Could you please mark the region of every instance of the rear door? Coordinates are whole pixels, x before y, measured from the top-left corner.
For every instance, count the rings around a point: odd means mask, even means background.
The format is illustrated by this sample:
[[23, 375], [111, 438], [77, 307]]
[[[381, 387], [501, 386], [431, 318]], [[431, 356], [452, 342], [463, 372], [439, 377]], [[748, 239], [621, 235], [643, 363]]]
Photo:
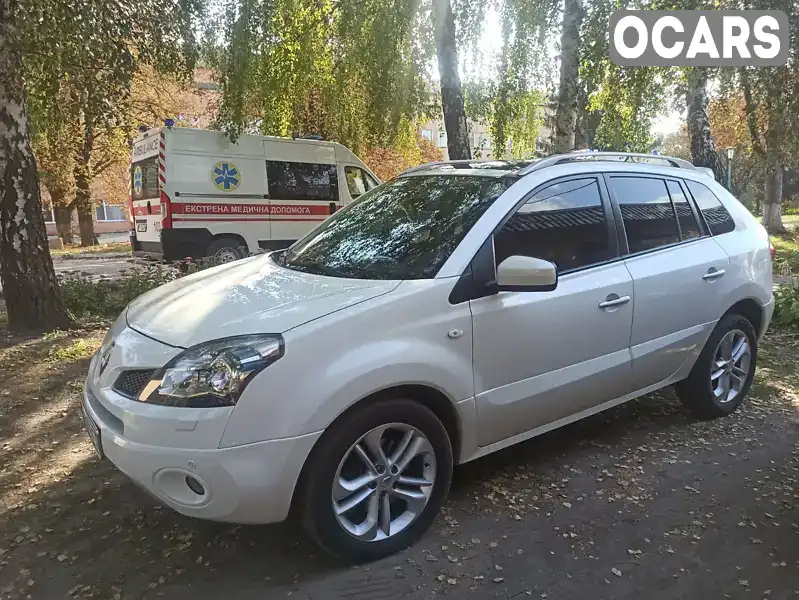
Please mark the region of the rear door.
[[343, 205], [339, 195], [339, 180], [334, 148], [327, 145], [268, 140], [263, 143], [266, 157], [266, 173], [268, 182], [272, 241], [290, 243], [302, 237], [336, 211]]
[[729, 264], [729, 257], [708, 234], [680, 181], [665, 177], [619, 174], [613, 174], [606, 177], [622, 235], [620, 241], [634, 285], [633, 324], [630, 343], [633, 365], [633, 379], [636, 390], [659, 384], [675, 374], [687, 359], [699, 352], [706, 338], [725, 309], [723, 305], [730, 279], [724, 277]]
[[134, 225], [137, 241], [144, 244], [142, 249], [154, 251], [158, 249], [155, 245], [160, 247], [161, 211], [160, 205], [159, 154], [160, 134], [157, 130], [154, 134], [134, 144], [132, 162], [130, 170], [131, 184], [131, 197]]

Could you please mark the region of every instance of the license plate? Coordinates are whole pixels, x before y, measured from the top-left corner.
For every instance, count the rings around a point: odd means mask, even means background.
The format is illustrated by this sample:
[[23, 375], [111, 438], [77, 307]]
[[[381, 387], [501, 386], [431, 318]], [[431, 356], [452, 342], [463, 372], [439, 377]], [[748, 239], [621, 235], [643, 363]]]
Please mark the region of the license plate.
[[82, 418], [89, 437], [99, 458], [104, 458], [103, 449], [102, 449], [100, 429], [93, 420], [84, 407], [82, 407]]
[[147, 230], [147, 222], [140, 222], [138, 223], [137, 224], [137, 231], [140, 232], [146, 232]]

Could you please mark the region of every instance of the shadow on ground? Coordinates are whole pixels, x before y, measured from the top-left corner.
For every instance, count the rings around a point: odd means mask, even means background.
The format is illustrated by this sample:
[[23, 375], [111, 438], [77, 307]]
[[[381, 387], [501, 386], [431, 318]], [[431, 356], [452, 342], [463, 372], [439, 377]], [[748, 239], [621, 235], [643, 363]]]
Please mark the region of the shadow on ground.
[[[683, 543], [684, 560], [695, 566], [691, 553], [720, 513], [730, 514], [731, 522], [714, 529], [739, 528], [744, 517], [729, 512], [737, 489], [751, 485], [752, 502], [774, 498], [773, 520], [784, 516], [783, 534], [796, 543], [795, 446], [797, 436], [791, 423], [797, 404], [796, 336], [773, 337], [764, 345], [762, 368], [747, 409], [725, 420], [694, 422], [669, 391], [655, 394], [458, 468], [449, 503], [432, 531], [414, 548], [378, 564], [352, 569], [321, 553], [293, 522], [276, 526], [242, 527], [192, 520], [154, 503], [108, 463], [94, 458], [78, 414], [80, 385], [91, 353], [100, 343], [102, 332], [91, 330], [23, 340], [0, 332], [0, 354], [5, 376], [0, 392], [0, 598], [206, 599], [305, 598], [372, 598], [441, 595], [508, 598], [527, 593], [542, 597], [639, 597], [642, 592], [655, 599], [654, 581], [663, 598], [678, 597], [679, 574], [663, 573], [663, 562]], [[723, 581], [708, 580], [721, 596], [735, 597], [755, 586], [755, 577], [739, 575], [735, 563], [783, 550], [785, 538], [768, 539], [771, 529], [756, 532], [767, 543], [744, 548], [724, 559]], [[596, 591], [628, 571], [630, 560], [638, 566], [640, 579], [626, 577], [614, 591]], [[753, 484], [774, 459], [782, 461], [782, 476], [765, 476], [766, 483]], [[797, 572], [794, 558], [783, 591], [787, 595]], [[632, 548], [624, 536], [635, 538], [637, 546], [652, 544], [651, 551]], [[614, 554], [607, 545], [621, 544], [621, 563]], [[646, 536], [647, 527], [658, 529], [656, 542]], [[687, 595], [693, 597], [702, 585], [694, 581]], [[768, 575], [768, 581], [779, 583], [781, 575]]]

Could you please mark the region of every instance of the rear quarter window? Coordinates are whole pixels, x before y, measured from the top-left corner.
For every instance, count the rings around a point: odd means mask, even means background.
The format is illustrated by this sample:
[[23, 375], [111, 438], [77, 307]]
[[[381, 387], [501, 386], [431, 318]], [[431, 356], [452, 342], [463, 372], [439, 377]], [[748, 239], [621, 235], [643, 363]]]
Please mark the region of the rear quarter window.
[[684, 180], [698, 207], [712, 235], [719, 235], [731, 232], [735, 230], [735, 222], [730, 214], [716, 195], [706, 185], [690, 180]]

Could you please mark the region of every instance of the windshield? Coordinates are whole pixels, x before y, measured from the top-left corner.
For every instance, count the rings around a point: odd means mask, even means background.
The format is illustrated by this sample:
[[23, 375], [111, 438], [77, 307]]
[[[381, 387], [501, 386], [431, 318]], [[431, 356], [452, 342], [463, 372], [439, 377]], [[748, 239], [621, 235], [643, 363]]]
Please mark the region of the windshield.
[[366, 279], [424, 279], [434, 277], [467, 233], [490, 206], [511, 184], [511, 180], [469, 175], [429, 175], [396, 179], [371, 190], [328, 220], [285, 252], [279, 261], [281, 265], [292, 269], [332, 276]]

